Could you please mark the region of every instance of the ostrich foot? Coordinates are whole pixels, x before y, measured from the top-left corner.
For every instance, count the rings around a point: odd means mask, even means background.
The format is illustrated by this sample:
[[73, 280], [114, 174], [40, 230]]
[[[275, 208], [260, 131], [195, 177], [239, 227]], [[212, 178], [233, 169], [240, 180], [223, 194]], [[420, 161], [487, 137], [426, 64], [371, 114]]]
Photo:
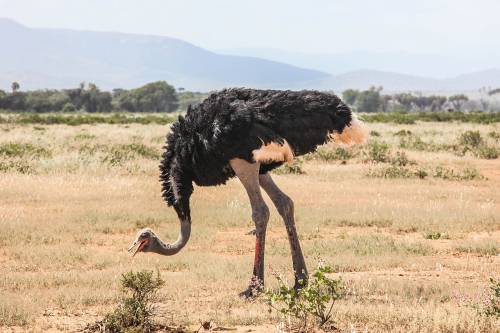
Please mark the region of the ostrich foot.
[[257, 297], [263, 290], [264, 289], [264, 285], [263, 280], [260, 279], [254, 276], [251, 280], [249, 285], [247, 289], [240, 293], [239, 296], [246, 299], [249, 299]]

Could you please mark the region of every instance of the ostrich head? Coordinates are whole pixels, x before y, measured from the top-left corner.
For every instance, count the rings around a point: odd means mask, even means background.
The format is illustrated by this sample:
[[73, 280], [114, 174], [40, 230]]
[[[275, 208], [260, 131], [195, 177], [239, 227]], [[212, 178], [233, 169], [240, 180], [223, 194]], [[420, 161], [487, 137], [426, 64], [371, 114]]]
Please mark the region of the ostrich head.
[[130, 247], [129, 246], [128, 252], [132, 253], [132, 258], [139, 252], [154, 252], [155, 248], [159, 247], [159, 239], [156, 235], [152, 230], [148, 228], [144, 228], [138, 232], [136, 237], [134, 241]]
[[170, 256], [179, 252], [185, 245], [190, 238], [191, 224], [190, 220], [181, 220], [181, 230], [178, 238], [173, 244], [167, 244], [162, 241], [151, 229], [147, 228], [140, 230], [132, 244], [128, 250], [132, 254], [133, 258], [138, 252], [152, 252], [163, 255]]

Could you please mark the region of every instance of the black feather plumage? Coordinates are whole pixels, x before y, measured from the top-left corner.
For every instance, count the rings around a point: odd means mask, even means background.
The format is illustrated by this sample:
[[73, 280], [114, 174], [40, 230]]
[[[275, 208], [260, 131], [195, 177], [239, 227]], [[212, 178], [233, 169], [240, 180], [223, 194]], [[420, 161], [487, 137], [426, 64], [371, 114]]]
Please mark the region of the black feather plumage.
[[[239, 158], [253, 162], [252, 151], [271, 141], [282, 143], [284, 139], [288, 142], [296, 156], [308, 153], [328, 140], [328, 134], [334, 131], [340, 133], [350, 124], [352, 117], [350, 109], [336, 95], [314, 91], [284, 91], [235, 88], [220, 91], [212, 94], [200, 104], [188, 110], [185, 118], [181, 117], [172, 126], [167, 138], [165, 149], [160, 167], [163, 196], [169, 205], [174, 205], [179, 214], [190, 207], [188, 201], [193, 189], [192, 181], [201, 186], [206, 186], [223, 184], [234, 175], [229, 163], [230, 159]], [[261, 174], [277, 167], [282, 163], [261, 164]]]

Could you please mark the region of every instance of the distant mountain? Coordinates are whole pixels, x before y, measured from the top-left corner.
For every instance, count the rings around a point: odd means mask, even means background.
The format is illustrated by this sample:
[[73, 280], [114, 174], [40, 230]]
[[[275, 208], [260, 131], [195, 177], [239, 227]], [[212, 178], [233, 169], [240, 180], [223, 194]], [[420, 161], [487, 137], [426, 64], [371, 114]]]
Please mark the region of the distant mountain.
[[[218, 54], [175, 38], [119, 33], [79, 31], [59, 29], [29, 28], [11, 20], [0, 18], [0, 38], [3, 46], [0, 55], [0, 89], [10, 89], [11, 82], [18, 81], [23, 89], [60, 88], [76, 87], [81, 81], [92, 82], [104, 89], [136, 87], [151, 81], [165, 80], [176, 86], [191, 90], [207, 91], [232, 86], [284, 89], [318, 89], [340, 91], [350, 88], [365, 89], [373, 85], [383, 86], [386, 91], [461, 91], [476, 90], [485, 86], [500, 87], [500, 69], [482, 70], [446, 79], [430, 78], [425, 73], [438, 69], [446, 64], [461, 63], [455, 58], [444, 59], [431, 57], [422, 62], [429, 65], [413, 70], [420, 75], [399, 74], [397, 70], [380, 70], [382, 68], [398, 68], [404, 73], [411, 56], [394, 54], [371, 54], [357, 53], [338, 55], [313, 55], [265, 49], [242, 49], [255, 56]], [[267, 55], [274, 60], [267, 60], [257, 57]], [[360, 68], [375, 68], [379, 70], [365, 70]], [[485, 60], [480, 66], [492, 63]]]
[[317, 84], [316, 89], [331, 89], [335, 91], [342, 91], [349, 88], [358, 89], [367, 89], [371, 86], [382, 86], [385, 91], [419, 91], [428, 92], [437, 91], [441, 92], [452, 91], [474, 91], [484, 87], [500, 87], [500, 69], [491, 69], [487, 70], [466, 74], [451, 78], [443, 79], [437, 79], [411, 75], [371, 70], [364, 70], [354, 71], [343, 74], [330, 77]]
[[0, 88], [7, 89], [12, 81], [20, 81], [22, 89], [74, 87], [81, 81], [90, 81], [105, 89], [134, 87], [155, 80], [165, 80], [177, 86], [192, 90], [210, 90], [230, 86], [244, 86], [274, 88], [286, 88], [292, 86], [306, 86], [310, 83], [328, 78], [329, 74], [315, 70], [309, 70], [286, 64], [252, 57], [224, 55], [216, 54], [176, 38], [117, 33], [29, 28], [8, 19], [0, 19], [0, 39], [4, 46], [0, 55]]
[[452, 52], [445, 54], [398, 52], [382, 52], [356, 51], [340, 53], [320, 54], [299, 52], [268, 48], [236, 48], [218, 50], [219, 53], [227, 54], [252, 56], [282, 62], [301, 67], [314, 69], [337, 75], [353, 71], [358, 71], [364, 69], [370, 69], [374, 70], [435, 78], [444, 78], [453, 77], [466, 72], [475, 72], [490, 68], [500, 68], [500, 53], [488, 52], [481, 50], [466, 50], [460, 53]]

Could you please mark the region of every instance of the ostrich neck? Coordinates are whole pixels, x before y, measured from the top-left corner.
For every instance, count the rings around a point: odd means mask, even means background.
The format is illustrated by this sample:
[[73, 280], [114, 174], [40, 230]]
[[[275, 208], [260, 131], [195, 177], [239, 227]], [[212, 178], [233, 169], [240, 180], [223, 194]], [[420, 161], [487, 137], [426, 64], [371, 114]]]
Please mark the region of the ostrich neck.
[[175, 242], [170, 244], [166, 244], [158, 238], [158, 245], [153, 251], [159, 254], [169, 256], [177, 254], [187, 243], [190, 237], [191, 229], [191, 221], [189, 205], [189, 198], [187, 198], [174, 205], [174, 207], [178, 215], [180, 223], [180, 232], [178, 237]]

